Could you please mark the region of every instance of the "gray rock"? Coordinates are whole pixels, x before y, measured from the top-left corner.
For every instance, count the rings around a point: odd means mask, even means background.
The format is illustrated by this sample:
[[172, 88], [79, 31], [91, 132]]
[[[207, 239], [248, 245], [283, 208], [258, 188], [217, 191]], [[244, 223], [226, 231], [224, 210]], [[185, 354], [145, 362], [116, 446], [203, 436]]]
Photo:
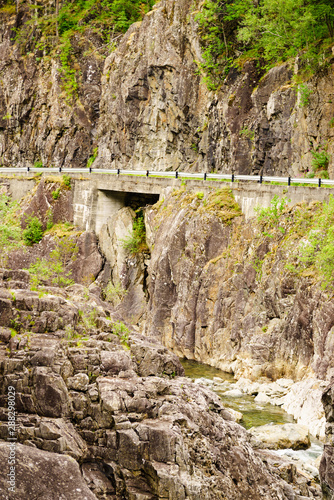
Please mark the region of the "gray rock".
[[264, 447], [270, 449], [275, 449], [290, 448], [295, 450], [302, 449], [307, 449], [310, 445], [310, 439], [307, 427], [297, 424], [290, 424], [276, 425], [269, 424], [257, 427], [252, 427], [249, 431], [252, 437], [251, 440], [253, 446], [258, 447]]
[[89, 378], [87, 374], [83, 373], [78, 373], [72, 377], [68, 378], [66, 382], [68, 388], [80, 391], [87, 391], [89, 383]]
[[58, 417], [67, 416], [69, 413], [69, 404], [67, 388], [62, 378], [47, 368], [43, 367], [36, 367], [33, 374], [34, 388], [33, 393], [36, 401], [36, 405], [41, 413], [41, 415], [52, 417]]
[[[71, 457], [43, 451], [33, 447], [17, 444], [15, 450], [16, 463], [15, 468], [15, 493], [8, 492], [8, 480], [6, 474], [0, 474], [0, 489], [4, 498], [18, 498], [22, 499], [27, 498], [42, 498], [46, 500], [66, 500], [70, 498], [74, 500], [96, 500], [95, 495], [90, 491], [81, 475], [78, 463]], [[1, 463], [8, 464], [8, 458], [10, 450], [9, 444], [0, 441], [0, 455]], [[10, 466], [5, 465], [3, 472]]]

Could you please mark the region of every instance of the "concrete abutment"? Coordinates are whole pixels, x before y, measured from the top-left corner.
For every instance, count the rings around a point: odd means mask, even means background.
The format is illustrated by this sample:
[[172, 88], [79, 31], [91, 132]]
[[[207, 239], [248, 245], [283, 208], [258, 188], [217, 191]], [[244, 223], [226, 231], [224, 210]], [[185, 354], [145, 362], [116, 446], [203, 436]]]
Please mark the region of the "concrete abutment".
[[[102, 173], [91, 173], [84, 177], [80, 174], [71, 173], [73, 194], [73, 223], [83, 230], [95, 231], [98, 235], [101, 228], [108, 218], [122, 207], [127, 206], [136, 209], [142, 206], [155, 203], [167, 192], [175, 188], [179, 189], [183, 184], [188, 189], [206, 193], [213, 189], [230, 188], [241, 208], [246, 220], [255, 215], [254, 208], [260, 206], [267, 208], [274, 196], [285, 197], [290, 200], [290, 205], [303, 202], [320, 201], [328, 201], [330, 195], [334, 193], [334, 188], [322, 188], [302, 186], [269, 185], [252, 182], [219, 182], [199, 180], [186, 180], [171, 178], [142, 177], [133, 175], [113, 175]], [[34, 179], [30, 176], [25, 179], [23, 175], [17, 176], [7, 176], [3, 175], [0, 179], [0, 190], [2, 185], [9, 191], [15, 200], [19, 200], [29, 193], [41, 177]]]

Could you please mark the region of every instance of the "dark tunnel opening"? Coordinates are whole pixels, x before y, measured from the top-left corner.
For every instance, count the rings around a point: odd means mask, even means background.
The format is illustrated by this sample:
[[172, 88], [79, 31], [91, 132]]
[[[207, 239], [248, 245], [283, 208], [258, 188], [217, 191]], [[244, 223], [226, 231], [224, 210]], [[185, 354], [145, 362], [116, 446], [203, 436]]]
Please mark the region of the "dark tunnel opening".
[[126, 192], [125, 194], [124, 205], [130, 207], [135, 211], [140, 208], [148, 205], [152, 205], [158, 202], [159, 200], [159, 194], [138, 193], [132, 192]]

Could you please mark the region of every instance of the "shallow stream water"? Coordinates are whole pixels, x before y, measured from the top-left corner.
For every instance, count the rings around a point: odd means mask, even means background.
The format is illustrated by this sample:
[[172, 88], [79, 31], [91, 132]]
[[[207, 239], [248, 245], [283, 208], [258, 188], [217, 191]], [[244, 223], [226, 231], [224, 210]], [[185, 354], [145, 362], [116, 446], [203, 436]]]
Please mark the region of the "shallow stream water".
[[[193, 380], [200, 379], [203, 384], [210, 386], [221, 398], [225, 407], [234, 409], [242, 413], [244, 418], [239, 422], [247, 429], [253, 427], [272, 423], [275, 424], [294, 423], [293, 417], [287, 413], [280, 407], [269, 404], [263, 404], [255, 401], [255, 397], [244, 394], [240, 397], [228, 397], [222, 392], [216, 389], [212, 382], [217, 377], [232, 384], [235, 382], [234, 376], [218, 369], [192, 360], [186, 360], [182, 359], [181, 362], [185, 370], [185, 375]], [[275, 451], [280, 455], [284, 455], [294, 460], [298, 460], [305, 464], [310, 473], [314, 467], [314, 461], [322, 454], [323, 448], [322, 443], [315, 439], [311, 438], [311, 447], [306, 450], [299, 450], [297, 451], [289, 449]]]

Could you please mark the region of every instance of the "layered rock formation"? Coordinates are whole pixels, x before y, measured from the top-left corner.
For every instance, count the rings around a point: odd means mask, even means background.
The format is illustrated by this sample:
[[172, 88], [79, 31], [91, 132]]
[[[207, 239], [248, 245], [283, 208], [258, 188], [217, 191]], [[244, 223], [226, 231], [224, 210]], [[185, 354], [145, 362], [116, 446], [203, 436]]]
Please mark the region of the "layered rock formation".
[[322, 400], [324, 407], [327, 421], [326, 428], [327, 441], [326, 442], [319, 470], [322, 481], [323, 498], [326, 500], [332, 499], [334, 495], [334, 442], [333, 438], [334, 420], [334, 402], [333, 379], [324, 392]]
[[[115, 319], [105, 318], [109, 305], [104, 303], [92, 309], [93, 296], [79, 300], [86, 295], [79, 284], [64, 291], [53, 289], [53, 295], [39, 296], [35, 291], [8, 289], [8, 282], [1, 280], [0, 308], [2, 325], [0, 351], [1, 401], [0, 454], [5, 464], [9, 451], [7, 413], [7, 387], [15, 392], [16, 412], [16, 434], [18, 441], [16, 448], [17, 489], [14, 496], [7, 492], [7, 477], [3, 473], [0, 479], [3, 498], [23, 498], [42, 494], [47, 498], [63, 498], [164, 499], [261, 498], [265, 499], [320, 498], [316, 485], [285, 462], [260, 451], [255, 452], [250, 445], [248, 433], [233, 421], [233, 416], [223, 407], [219, 398], [211, 391], [193, 384], [181, 376], [183, 371], [177, 357], [160, 344], [129, 331]], [[18, 316], [16, 323], [17, 333], [9, 328], [13, 314]], [[93, 323], [86, 321], [92, 311], [96, 311]], [[66, 325], [55, 322], [55, 315], [62, 318]], [[34, 318], [34, 325], [28, 324], [28, 315]]]
[[61, 65], [57, 57], [45, 59], [41, 50], [22, 55], [19, 46], [14, 40], [12, 28], [20, 28], [28, 19], [28, 6], [22, 1], [18, 17], [1, 12], [0, 43], [2, 85], [0, 93], [0, 162], [6, 166], [30, 166], [41, 161], [44, 165], [84, 167], [96, 146], [98, 150], [94, 167], [168, 170], [172, 169], [253, 173], [304, 175], [311, 167], [311, 151], [326, 146], [330, 157], [329, 172], [333, 175], [333, 152], [332, 101], [333, 97], [332, 62], [328, 61], [326, 67], [309, 81], [307, 105], [302, 108], [293, 76], [300, 68], [300, 61], [275, 67], [266, 74], [252, 60], [231, 71], [216, 93], [209, 92], [198, 74], [198, 64], [202, 59], [199, 33], [195, 18], [197, 10], [189, 0], [162, 0], [138, 23], [134, 24], [122, 38], [118, 47], [103, 63], [103, 42], [96, 34], [87, 32], [85, 41], [73, 37], [71, 51], [75, 54], [78, 91], [77, 98], [68, 97], [64, 88]]
[[2, 81], [0, 92], [0, 163], [6, 166], [33, 166], [36, 162], [45, 166], [84, 167], [91, 153], [93, 138], [96, 132], [101, 90], [101, 75], [103, 61], [99, 54], [99, 49], [103, 44], [103, 40], [94, 33], [86, 34], [85, 40], [73, 39], [73, 51], [79, 55], [77, 70], [80, 74], [80, 82], [77, 100], [72, 100], [66, 93], [62, 79], [62, 66], [58, 58], [43, 57], [43, 49], [29, 50], [29, 45], [36, 45], [36, 40], [42, 36], [37, 28], [28, 42], [28, 50], [22, 55], [21, 44], [15, 42], [16, 31], [23, 27], [31, 18], [31, 10], [29, 2], [18, 2], [19, 14], [8, 14], [0, 8], [0, 70]]
[[[294, 273], [288, 270], [285, 265], [298, 245], [297, 231], [303, 231], [298, 224], [301, 206], [288, 210], [270, 235], [255, 221], [244, 224], [241, 217], [236, 217], [230, 224], [231, 210], [228, 206], [227, 191], [214, 189], [207, 194], [186, 191], [182, 189], [167, 194], [162, 202], [147, 213], [151, 248], [151, 259], [148, 269], [148, 284], [149, 300], [147, 309], [146, 334], [157, 338], [180, 355], [199, 360], [234, 373], [238, 378], [245, 376], [254, 380], [262, 376], [272, 379], [284, 377], [296, 380], [315, 375], [321, 379], [330, 379], [334, 369], [332, 359], [333, 302], [331, 294], [321, 289], [316, 274]], [[311, 219], [317, 204], [305, 209], [305, 217]]]

